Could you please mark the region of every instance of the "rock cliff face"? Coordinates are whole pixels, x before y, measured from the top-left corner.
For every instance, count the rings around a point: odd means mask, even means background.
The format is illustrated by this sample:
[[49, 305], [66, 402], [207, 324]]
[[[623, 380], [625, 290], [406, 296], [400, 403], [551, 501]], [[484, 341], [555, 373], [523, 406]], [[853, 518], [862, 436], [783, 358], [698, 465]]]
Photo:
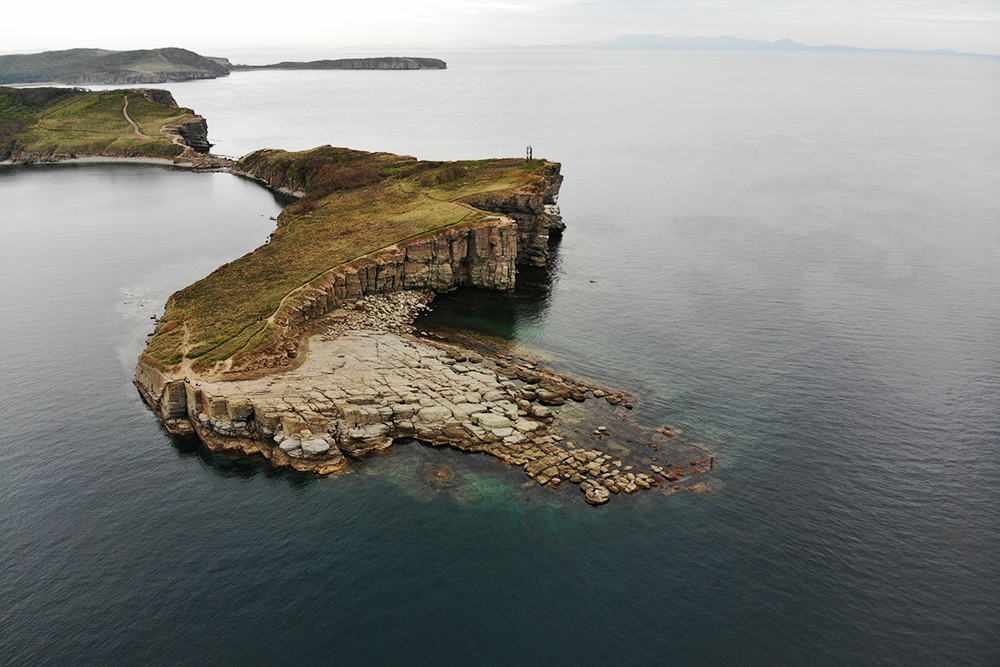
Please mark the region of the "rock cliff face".
[[303, 337], [325, 316], [334, 310], [369, 295], [411, 290], [447, 291], [462, 286], [511, 291], [515, 285], [518, 227], [511, 219], [495, 218], [465, 226], [449, 228], [435, 234], [385, 249], [328, 272], [297, 294], [275, 320], [278, 331], [272, 344], [258, 353], [234, 359], [228, 370], [230, 374], [286, 366], [298, 356]]
[[[509, 292], [514, 288], [517, 264], [544, 266], [549, 258], [549, 236], [565, 229], [555, 203], [562, 180], [559, 163], [546, 163], [541, 182], [529, 191], [477, 198], [467, 203], [486, 211], [500, 213], [500, 217], [450, 228], [387, 248], [326, 273], [293, 297], [275, 320], [277, 331], [273, 341], [264, 350], [232, 360], [226, 372], [235, 373], [285, 366], [298, 355], [298, 346], [313, 324], [335, 309], [369, 295], [407, 290], [427, 290], [439, 293], [461, 287], [475, 287]], [[252, 173], [235, 171], [262, 181], [285, 193], [298, 192], [305, 186], [281, 170], [255, 169]]]
[[546, 265], [549, 258], [549, 238], [553, 233], [558, 234], [565, 228], [557, 204], [558, 193], [563, 179], [559, 163], [551, 163], [545, 166], [544, 183], [538, 192], [516, 194], [476, 199], [467, 203], [486, 211], [502, 214], [511, 218], [518, 224], [518, 236], [517, 263], [538, 266]]
[[176, 126], [176, 130], [187, 146], [198, 153], [207, 154], [213, 145], [208, 140], [208, 127], [207, 122], [204, 118], [199, 116], [189, 122]]

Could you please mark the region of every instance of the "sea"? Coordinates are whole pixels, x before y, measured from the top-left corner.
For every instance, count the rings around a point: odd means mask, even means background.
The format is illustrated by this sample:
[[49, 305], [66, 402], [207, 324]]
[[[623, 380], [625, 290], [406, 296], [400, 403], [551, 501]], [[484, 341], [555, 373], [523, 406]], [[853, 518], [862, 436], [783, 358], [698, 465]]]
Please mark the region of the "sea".
[[[180, 104], [206, 116], [216, 153], [237, 156], [259, 148], [305, 149], [324, 144], [443, 160], [533, 155], [562, 163], [561, 211], [567, 226], [548, 271], [524, 281], [512, 296], [462, 290], [438, 298], [421, 325], [465, 331], [515, 344], [550, 368], [635, 395], [630, 420], [653, 429], [669, 423], [717, 456], [702, 492], [643, 493], [591, 508], [576, 487], [549, 490], [489, 457], [407, 443], [343, 476], [315, 478], [275, 471], [259, 461], [228, 459], [166, 432], [131, 385], [136, 360], [168, 295], [266, 241], [286, 200], [241, 177], [140, 164], [70, 164], [0, 167], [0, 665], [773, 665], [1000, 666], [1000, 59], [921, 54], [486, 50], [446, 53], [447, 71], [245, 71], [217, 80], [166, 84]], [[427, 472], [443, 462], [458, 476], [440, 485]]]

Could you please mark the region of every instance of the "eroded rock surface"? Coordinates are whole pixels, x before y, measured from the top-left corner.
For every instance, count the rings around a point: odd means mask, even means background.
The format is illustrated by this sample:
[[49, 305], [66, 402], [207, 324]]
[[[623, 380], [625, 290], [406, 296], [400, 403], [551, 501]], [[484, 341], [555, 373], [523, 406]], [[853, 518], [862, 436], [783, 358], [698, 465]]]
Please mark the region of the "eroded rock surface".
[[[583, 445], [587, 438], [600, 442], [609, 435], [605, 426], [583, 431], [577, 419], [562, 420], [556, 407], [590, 400], [625, 413], [624, 398], [541, 370], [499, 358], [489, 358], [452, 345], [430, 341], [406, 333], [413, 311], [423, 308], [427, 295], [411, 294], [372, 298], [336, 316], [329, 331], [310, 339], [307, 358], [298, 369], [257, 379], [216, 383], [162, 378], [157, 390], [143, 392], [164, 418], [164, 422], [178, 432], [193, 428], [212, 449], [267, 457], [276, 466], [323, 474], [352, 471], [351, 461], [387, 452], [395, 440], [413, 438], [429, 444], [489, 454], [509, 465], [520, 466], [536, 483], [557, 488], [563, 484], [579, 484], [588, 503], [602, 504], [614, 494], [644, 491], [666, 482], [655, 465], [647, 472], [598, 447]], [[396, 330], [351, 328], [385, 321]], [[151, 377], [139, 385], [157, 387]], [[613, 408], [608, 398], [614, 398], [620, 407]]]

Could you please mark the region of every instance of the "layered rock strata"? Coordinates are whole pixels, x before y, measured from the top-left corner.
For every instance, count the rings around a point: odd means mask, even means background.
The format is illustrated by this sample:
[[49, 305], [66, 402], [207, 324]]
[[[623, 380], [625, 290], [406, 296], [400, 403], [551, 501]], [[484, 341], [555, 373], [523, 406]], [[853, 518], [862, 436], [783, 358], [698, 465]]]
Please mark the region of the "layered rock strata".
[[273, 343], [257, 353], [237, 358], [224, 370], [230, 374], [286, 366], [300, 354], [299, 346], [304, 336], [332, 311], [366, 296], [410, 290], [441, 292], [464, 286], [503, 291], [514, 289], [516, 275], [517, 225], [509, 219], [493, 218], [482, 222], [448, 228], [432, 235], [390, 247], [329, 271], [294, 296], [294, 305], [287, 306], [275, 320], [278, 330]]
[[561, 233], [565, 228], [557, 203], [559, 190], [563, 179], [559, 163], [548, 163], [543, 171], [544, 179], [543, 185], [536, 192], [476, 198], [467, 203], [483, 210], [504, 215], [514, 220], [518, 227], [517, 263], [538, 266], [545, 266], [550, 256], [550, 236]]
[[[383, 249], [343, 266], [335, 267], [302, 289], [274, 320], [278, 332], [268, 346], [252, 354], [237, 357], [218, 371], [236, 374], [291, 365], [300, 353], [299, 346], [305, 335], [313, 331], [317, 322], [333, 310], [365, 296], [408, 290], [427, 290], [440, 293], [460, 287], [473, 287], [502, 291], [513, 291], [518, 264], [545, 265], [550, 255], [550, 235], [565, 229], [556, 203], [562, 180], [559, 163], [546, 163], [541, 173], [541, 182], [532, 191], [477, 198], [466, 203], [501, 216], [474, 223], [459, 225]], [[261, 181], [283, 192], [296, 194], [302, 185], [281, 171], [258, 170], [253, 173], [236, 172]]]

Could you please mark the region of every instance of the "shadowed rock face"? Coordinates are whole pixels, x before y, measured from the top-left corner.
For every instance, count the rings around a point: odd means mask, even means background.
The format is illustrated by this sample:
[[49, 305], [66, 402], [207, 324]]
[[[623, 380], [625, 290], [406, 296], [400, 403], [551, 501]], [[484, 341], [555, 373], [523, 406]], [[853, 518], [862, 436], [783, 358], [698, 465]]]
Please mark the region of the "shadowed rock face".
[[195, 120], [177, 126], [177, 131], [183, 139], [186, 144], [193, 150], [199, 153], [208, 154], [213, 144], [209, 143], [208, 138], [208, 130], [207, 121], [200, 117]]
[[169, 90], [161, 89], [144, 89], [144, 95], [149, 101], [166, 106], [175, 107], [179, 106]]
[[273, 345], [259, 354], [246, 356], [232, 362], [231, 372], [241, 372], [289, 365], [289, 359], [295, 357], [304, 332], [336, 308], [370, 295], [412, 290], [446, 291], [464, 286], [503, 291], [513, 291], [516, 276], [517, 226], [508, 219], [492, 219], [466, 226], [449, 228], [431, 235], [389, 248], [327, 273], [304, 296], [304, 302], [286, 317], [278, 318], [279, 332]]

